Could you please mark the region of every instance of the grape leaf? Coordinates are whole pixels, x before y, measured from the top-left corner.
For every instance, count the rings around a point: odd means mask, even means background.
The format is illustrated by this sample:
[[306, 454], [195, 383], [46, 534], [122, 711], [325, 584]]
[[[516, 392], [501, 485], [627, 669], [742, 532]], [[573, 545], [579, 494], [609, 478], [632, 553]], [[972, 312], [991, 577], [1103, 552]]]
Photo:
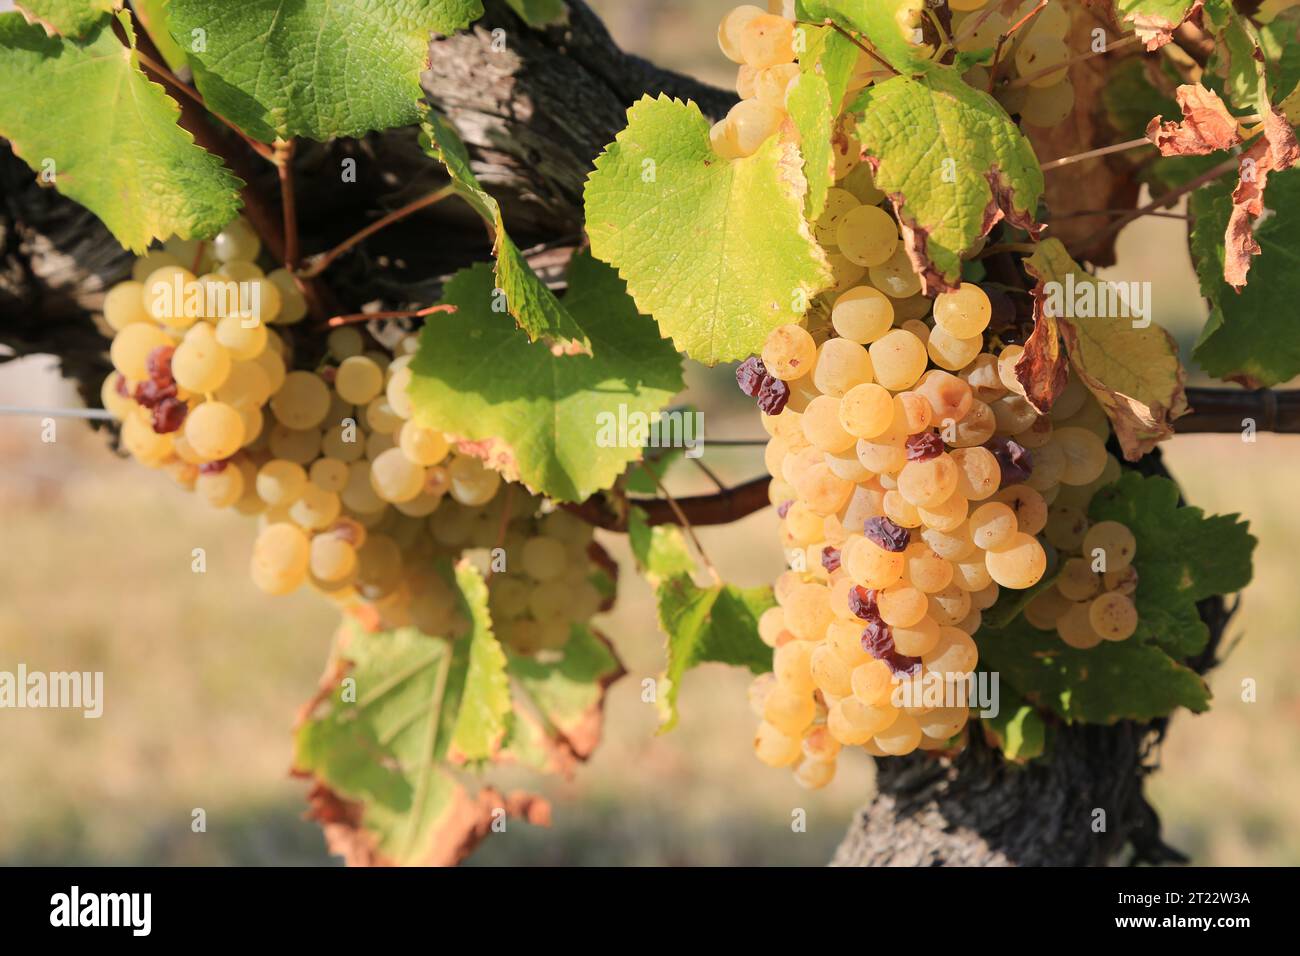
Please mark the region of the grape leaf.
[[569, 773], [577, 762], [587, 760], [599, 742], [603, 723], [603, 709], [607, 688], [626, 672], [608, 640], [587, 626], [575, 624], [561, 657], [546, 660], [510, 654], [508, 671], [513, 687], [515, 713], [511, 733], [498, 759], [511, 760], [539, 771]]
[[986, 734], [1001, 751], [1007, 760], [1022, 764], [1042, 755], [1045, 751], [1046, 737], [1046, 728], [1040, 713], [999, 679], [999, 712], [995, 717], [981, 717]]
[[597, 160], [585, 190], [587, 229], [593, 255], [617, 267], [640, 311], [652, 316], [679, 349], [706, 365], [741, 359], [759, 351], [771, 329], [799, 320], [815, 294], [830, 283], [829, 268], [802, 215], [807, 186], [796, 146], [773, 136], [752, 156], [728, 163], [710, 149], [708, 122], [695, 104], [646, 96], [628, 111], [628, 125]]
[[590, 351], [590, 343], [567, 309], [532, 269], [506, 231], [499, 204], [481, 185], [472, 170], [468, 152], [459, 136], [440, 116], [430, 110], [424, 122], [422, 143], [429, 154], [445, 166], [459, 195], [475, 209], [488, 225], [493, 234], [496, 278], [507, 310], [532, 340], [540, 339], [569, 353]]
[[796, 11], [798, 20], [830, 20], [865, 37], [882, 57], [901, 73], [917, 74], [926, 72], [935, 66], [930, 57], [932, 47], [917, 44], [918, 30], [925, 39], [933, 36], [933, 27], [925, 16], [926, 0], [797, 0]]
[[687, 670], [704, 663], [711, 662], [747, 667], [756, 675], [771, 671], [772, 651], [758, 636], [758, 617], [775, 604], [770, 587], [744, 589], [719, 583], [705, 588], [696, 585], [689, 574], [678, 574], [661, 582], [655, 591], [660, 626], [667, 636], [667, 664], [658, 701], [662, 733], [671, 730], [678, 722], [677, 701], [682, 680]]
[[420, 73], [427, 66], [430, 32], [449, 34], [464, 27], [484, 13], [480, 0], [372, 0], [342, 4], [326, 0], [264, 0], [236, 4], [201, 0], [171, 0], [170, 29], [188, 56], [196, 83], [209, 108], [219, 112], [254, 138], [265, 142], [302, 136], [323, 141], [335, 137], [359, 137], [371, 131], [412, 124], [420, 120]]
[[1116, 482], [1097, 491], [1089, 510], [1092, 521], [1114, 520], [1128, 526], [1138, 542], [1134, 565], [1138, 573], [1136, 600], [1140, 622], [1133, 639], [1157, 644], [1179, 659], [1193, 656], [1203, 650], [1210, 633], [1196, 611], [1196, 602], [1215, 595], [1231, 594], [1244, 588], [1251, 580], [1253, 551], [1257, 542], [1238, 515], [1206, 516], [1200, 508], [1179, 505], [1177, 485], [1164, 477], [1145, 477], [1129, 471]]
[[[0, 14], [0, 90], [0, 135], [9, 140], [15, 153], [35, 169], [52, 172], [56, 189], [96, 213], [122, 245], [139, 254], [154, 241], [176, 235], [185, 238], [210, 238], [237, 214], [242, 183], [229, 173], [218, 158], [196, 146], [190, 134], [177, 124], [180, 113], [174, 101], [140, 71], [135, 53], [123, 47], [105, 21], [80, 42], [47, 36], [40, 26], [27, 24], [19, 13]], [[121, 21], [133, 41], [128, 18]]]
[[1172, 422], [1187, 411], [1184, 385], [1185, 375], [1174, 339], [1148, 315], [1140, 318], [1131, 314], [1140, 303], [1131, 296], [1116, 298], [1123, 291], [1086, 274], [1076, 265], [1058, 240], [1050, 239], [1039, 244], [1034, 255], [1023, 262], [1027, 271], [1039, 281], [1034, 291], [1036, 320], [1057, 322], [1073, 368], [1106, 411], [1126, 457], [1133, 461], [1173, 434]]
[[1201, 8], [1204, 0], [1115, 0], [1115, 9], [1118, 19], [1131, 24], [1149, 52], [1155, 50], [1171, 41], [1174, 30]]
[[171, 0], [132, 0], [131, 6], [136, 16], [161, 54], [166, 65], [174, 72], [188, 68], [188, 58], [172, 36], [169, 29]]
[[568, 8], [563, 0], [507, 0], [510, 7], [532, 28], [541, 28], [568, 21]]
[[1194, 221], [1190, 244], [1202, 291], [1212, 311], [1193, 355], [1209, 375], [1241, 383], [1250, 388], [1274, 386], [1300, 375], [1300, 336], [1295, 335], [1291, 316], [1300, 291], [1294, 253], [1300, 246], [1300, 169], [1272, 174], [1267, 201], [1275, 213], [1263, 221], [1253, 233], [1262, 251], [1251, 268], [1255, 279], [1238, 294], [1224, 282], [1224, 235], [1233, 210], [1232, 184], [1224, 180], [1194, 192], [1189, 205]]
[[1183, 705], [1197, 714], [1209, 708], [1210, 690], [1195, 672], [1179, 663], [1158, 647], [1132, 639], [1117, 643], [1106, 642], [1088, 651], [1067, 647], [1054, 632], [1038, 631], [1021, 616], [1003, 629], [984, 628], [979, 642], [982, 668], [1000, 673], [1002, 681], [1011, 685], [1033, 704], [1050, 710], [1067, 721], [1108, 724], [1123, 719], [1146, 721], [1162, 716]]
[[674, 576], [691, 574], [697, 565], [686, 546], [680, 531], [673, 525], [649, 526], [644, 509], [633, 506], [629, 512], [628, 533], [629, 543], [638, 564], [647, 578], [653, 585]]
[[1030, 143], [994, 98], [967, 85], [955, 70], [943, 66], [919, 80], [899, 76], [867, 87], [852, 108], [864, 114], [857, 127], [864, 155], [874, 168], [876, 185], [888, 195], [900, 220], [910, 260], [931, 294], [953, 287], [961, 280], [961, 256], [1003, 219], [1036, 235], [1034, 214], [1044, 190], [1044, 179]]
[[828, 28], [818, 30], [806, 53], [800, 57], [800, 74], [787, 96], [786, 107], [798, 130], [800, 147], [804, 160], [804, 172], [808, 182], [807, 219], [815, 223], [824, 209], [827, 193], [833, 181], [834, 165], [833, 149], [848, 150], [849, 138], [844, 131], [836, 129], [836, 120], [857, 60], [858, 48], [841, 34]]
[[503, 696], [505, 660], [490, 630], [486, 586], [476, 569], [463, 563], [454, 572], [464, 614], [474, 625], [468, 641], [429, 636], [412, 627], [369, 634], [354, 622], [344, 625], [319, 692], [305, 707], [295, 734], [294, 774], [312, 779], [311, 816], [322, 823], [331, 852], [343, 854], [349, 863], [372, 865], [445, 865], [460, 862], [488, 832], [492, 819], [502, 810], [536, 823], [549, 822], [549, 808], [540, 799], [521, 792], [505, 797], [488, 787], [472, 796], [452, 763], [468, 755], [461, 748], [495, 744], [505, 736], [509, 699]]
[[667, 638], [667, 664], [658, 701], [661, 734], [674, 728], [678, 722], [677, 699], [685, 672], [702, 663], [714, 662], [747, 667], [756, 675], [771, 671], [772, 650], [758, 638], [757, 619], [775, 603], [771, 588], [742, 589], [718, 582], [708, 587], [698, 586], [691, 577], [696, 566], [680, 529], [669, 525], [648, 527], [642, 510], [634, 507], [629, 516], [629, 540], [640, 569], [655, 588], [659, 623]]
[[41, 24], [48, 32], [74, 39], [84, 38], [89, 31], [104, 19], [105, 14], [121, 8], [123, 0], [15, 0], [14, 7], [23, 13], [29, 21]]
[[560, 501], [580, 501], [613, 484], [629, 462], [641, 457], [641, 448], [632, 440], [637, 422], [660, 410], [682, 386], [680, 359], [647, 318], [639, 315], [613, 270], [581, 253], [571, 261], [565, 305], [592, 342], [592, 355], [557, 355], [541, 344], [534, 344], [504, 315], [494, 311], [494, 283], [491, 270], [483, 263], [461, 271], [445, 286], [444, 299], [460, 311], [428, 321], [422, 334], [420, 348], [411, 366], [414, 376], [410, 391], [418, 420], [465, 439], [482, 443], [487, 462], [508, 477]]
[[461, 703], [447, 757], [454, 763], [487, 760], [494, 756], [507, 733], [512, 707], [506, 671], [506, 656], [493, 632], [488, 605], [488, 590], [482, 576], [473, 566], [466, 564], [456, 568], [456, 581], [471, 620], [467, 669]]

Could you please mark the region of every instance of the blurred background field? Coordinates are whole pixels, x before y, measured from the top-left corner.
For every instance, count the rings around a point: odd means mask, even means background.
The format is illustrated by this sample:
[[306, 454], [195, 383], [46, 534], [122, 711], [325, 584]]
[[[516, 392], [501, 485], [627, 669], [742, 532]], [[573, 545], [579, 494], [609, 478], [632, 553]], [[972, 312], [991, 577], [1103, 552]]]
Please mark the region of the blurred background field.
[[[39, 419], [0, 417], [0, 670], [104, 670], [107, 705], [99, 721], [68, 712], [0, 710], [0, 863], [319, 864], [330, 863], [316, 825], [302, 821], [304, 784], [288, 777], [289, 731], [297, 707], [314, 690], [338, 616], [309, 593], [275, 599], [259, 595], [246, 575], [254, 525], [231, 512], [214, 512], [158, 475], [112, 455], [104, 438], [77, 421], [61, 421], [56, 443], [41, 443]], [[817, 864], [825, 862], [872, 784], [870, 759], [845, 760], [832, 787], [812, 795], [753, 760], [745, 674], [711, 664], [685, 678], [680, 726], [658, 737], [653, 706], [640, 702], [639, 681], [659, 674], [664, 658], [648, 587], [636, 578], [621, 539], [606, 538], [624, 568], [618, 610], [600, 621], [630, 672], [611, 692], [604, 743], [572, 781], [547, 780], [539, 788], [555, 805], [550, 832], [519, 826], [489, 839], [473, 861], [480, 864]], [[1251, 445], [1234, 436], [1179, 437], [1166, 446], [1166, 460], [1192, 502], [1208, 511], [1244, 513], [1260, 540], [1256, 576], [1228, 633], [1232, 652], [1210, 679], [1217, 699], [1209, 715], [1176, 717], [1150, 788], [1171, 843], [1205, 864], [1300, 864], [1300, 805], [1290, 797], [1300, 786], [1300, 590], [1295, 587], [1294, 541], [1300, 538], [1294, 486], [1300, 441], [1264, 436]], [[712, 39], [717, 19], [730, 3], [599, 0], [593, 3], [624, 47], [721, 84], [731, 76]], [[1147, 220], [1123, 234], [1119, 277], [1155, 283], [1156, 319], [1174, 332], [1187, 355], [1204, 318], [1178, 221]], [[781, 567], [773, 514], [764, 512], [730, 527], [701, 531], [704, 546], [727, 579], [746, 586], [770, 582]], [[693, 370], [688, 399], [706, 412], [707, 438], [761, 435], [755, 414], [736, 392], [728, 370]], [[76, 404], [48, 358], [0, 366], [0, 404]], [[759, 451], [713, 449], [703, 459], [727, 481], [745, 480], [762, 469]], [[709, 483], [687, 466], [678, 466], [671, 485], [682, 494], [706, 490]], [[1239, 688], [1246, 677], [1258, 681], [1258, 702], [1243, 704]], [[191, 550], [206, 549], [207, 572], [191, 572]], [[206, 810], [207, 833], [190, 832], [193, 809]], [[792, 811], [807, 810], [807, 833], [791, 832]]]

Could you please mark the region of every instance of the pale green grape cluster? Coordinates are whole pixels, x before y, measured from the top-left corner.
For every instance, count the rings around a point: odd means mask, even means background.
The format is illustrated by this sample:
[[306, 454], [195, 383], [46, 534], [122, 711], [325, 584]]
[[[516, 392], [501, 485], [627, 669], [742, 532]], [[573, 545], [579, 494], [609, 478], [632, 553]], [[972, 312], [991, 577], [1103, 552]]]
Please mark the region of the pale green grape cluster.
[[407, 391], [418, 338], [407, 335], [392, 355], [354, 326], [338, 327], [324, 336], [325, 355], [310, 368], [295, 369], [295, 349], [286, 329], [305, 317], [308, 306], [292, 275], [282, 269], [265, 276], [256, 262], [261, 245], [247, 224], [237, 219], [210, 243], [173, 241], [137, 260], [132, 279], [115, 285], [106, 296], [103, 316], [113, 335], [110, 353], [114, 368], [101, 389], [103, 403], [121, 422], [122, 445], [142, 464], [162, 470], [213, 505], [258, 518], [249, 575], [261, 591], [280, 596], [308, 585], [375, 629], [412, 625], [434, 635], [455, 634], [463, 627], [456, 596], [438, 567], [467, 556], [486, 571], [496, 634], [522, 654], [562, 649], [574, 625], [597, 613], [604, 601], [590, 526], [556, 509], [455, 447], [452, 437], [417, 423]]
[[[749, 699], [760, 722], [754, 745], [758, 758], [771, 766], [789, 766], [804, 787], [821, 787], [832, 779], [840, 750], [859, 746], [878, 757], [960, 747], [969, 712], [964, 705], [910, 698], [901, 692], [929, 680], [963, 685], [978, 665], [981, 618], [1005, 589], [1026, 590], [1054, 571], [1082, 546], [1061, 529], [1084, 513], [1095, 491], [1119, 477], [1119, 462], [1106, 451], [1110, 421], [1090, 391], [1074, 378], [1045, 416], [1031, 404], [1016, 370], [1024, 354], [1023, 325], [1010, 298], [998, 288], [966, 282], [933, 298], [925, 296], [897, 220], [848, 130], [842, 124], [835, 138], [835, 180], [812, 232], [833, 268], [834, 285], [808, 314], [819, 317], [810, 325], [782, 325], [736, 374], [742, 390], [757, 400], [770, 441], [764, 454], [790, 569], [775, 582], [776, 605], [759, 621], [760, 636], [773, 650], [773, 671], [755, 682]], [[1062, 41], [1071, 23], [1054, 3], [1008, 51], [1035, 93], [1069, 86], [1063, 70], [1034, 74], [1070, 58]], [[783, 41], [779, 63], [746, 55], [747, 30], [786, 36], [768, 13], [742, 6], [725, 18], [719, 33], [722, 51], [742, 65], [738, 85], [747, 102], [764, 102], [768, 71], [790, 64]], [[1094, 642], [1127, 638], [1137, 620], [1122, 577], [1102, 595], [1102, 576], [1061, 633], [1068, 643], [1085, 646], [1075, 621], [1081, 613]], [[715, 149], [728, 159], [749, 153], [730, 148], [731, 119], [714, 128]], [[951, 3], [957, 22], [986, 13], [983, 0]], [[859, 62], [855, 89], [882, 78], [870, 60]], [[764, 132], [774, 134], [781, 125], [774, 116]]]

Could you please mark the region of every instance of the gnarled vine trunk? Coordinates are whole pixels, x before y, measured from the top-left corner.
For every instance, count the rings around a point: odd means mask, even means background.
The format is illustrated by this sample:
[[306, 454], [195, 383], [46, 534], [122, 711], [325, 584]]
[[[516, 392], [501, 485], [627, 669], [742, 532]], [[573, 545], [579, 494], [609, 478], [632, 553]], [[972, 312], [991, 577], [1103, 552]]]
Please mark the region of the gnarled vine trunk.
[[[582, 188], [594, 157], [623, 128], [626, 108], [644, 94], [692, 98], [708, 116], [721, 116], [737, 98], [619, 51], [597, 17], [579, 0], [569, 0], [569, 24], [543, 31], [528, 30], [500, 0], [487, 0], [488, 16], [461, 35], [433, 40], [424, 86], [431, 104], [451, 118], [472, 153], [477, 174], [501, 200], [513, 234], [543, 275], [559, 278], [567, 251], [582, 242]], [[843, 865], [1097, 865], [1131, 856], [1151, 863], [1179, 858], [1160, 841], [1158, 820], [1141, 789], [1166, 725], [1158, 723], [1055, 728], [1051, 759], [1020, 767], [1009, 765], [979, 738], [951, 761], [923, 754], [880, 762], [877, 796], [857, 815], [833, 862]], [[33, 173], [0, 142], [0, 344], [16, 355], [53, 353], [92, 405], [107, 370], [106, 341], [92, 323], [106, 288], [129, 272], [131, 260], [91, 213], [36, 183]], [[364, 224], [443, 183], [446, 175], [421, 152], [414, 130], [394, 130], [350, 143], [302, 144], [294, 165], [300, 191], [312, 199], [299, 210], [305, 254], [329, 249]], [[476, 214], [457, 203], [441, 203], [380, 233], [326, 274], [331, 296], [354, 311], [373, 302], [398, 307], [435, 301], [446, 275], [488, 254], [489, 244]], [[269, 165], [258, 166], [240, 141], [214, 126], [202, 131], [250, 184], [246, 198], [274, 212], [276, 177]], [[1221, 599], [1201, 606], [1213, 638], [1197, 669], [1209, 667], [1227, 616]], [[340, 176], [344, 159], [356, 160], [356, 182]], [[1094, 809], [1106, 812], [1105, 832], [1093, 831]], [[493, 36], [497, 27], [506, 29], [504, 48]]]

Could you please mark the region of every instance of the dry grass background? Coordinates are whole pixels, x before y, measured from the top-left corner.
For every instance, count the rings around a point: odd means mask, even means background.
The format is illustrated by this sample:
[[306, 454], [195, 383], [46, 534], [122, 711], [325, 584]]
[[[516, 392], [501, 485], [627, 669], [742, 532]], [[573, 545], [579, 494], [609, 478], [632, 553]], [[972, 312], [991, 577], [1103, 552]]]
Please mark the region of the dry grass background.
[[[99, 721], [56, 711], [0, 711], [0, 863], [328, 863], [316, 826], [300, 820], [303, 785], [288, 778], [289, 728], [296, 706], [315, 687], [337, 617], [309, 594], [271, 600], [256, 593], [245, 572], [253, 524], [229, 512], [213, 512], [157, 475], [116, 457], [82, 423], [63, 422], [55, 444], [41, 444], [36, 420], [0, 417], [0, 668], [104, 670], [107, 704]], [[599, 624], [614, 640], [631, 674], [612, 691], [605, 743], [573, 781], [547, 781], [540, 787], [555, 803], [555, 827], [547, 832], [520, 827], [488, 840], [477, 863], [780, 864], [824, 862], [871, 785], [870, 760], [845, 760], [833, 786], [813, 795], [753, 761], [745, 675], [713, 665], [687, 676], [681, 695], [682, 724], [670, 735], [656, 736], [653, 710], [639, 699], [639, 681], [663, 667], [649, 589], [632, 573], [622, 541], [610, 540], [624, 567], [620, 606]], [[1261, 540], [1256, 575], [1230, 632], [1241, 639], [1211, 680], [1217, 699], [1209, 715], [1176, 718], [1151, 789], [1171, 841], [1205, 864], [1294, 864], [1300, 861], [1300, 806], [1290, 797], [1300, 786], [1300, 603], [1293, 542], [1300, 537], [1294, 485], [1300, 442], [1264, 436], [1255, 445], [1219, 436], [1179, 438], [1167, 446], [1167, 460], [1191, 501], [1211, 511], [1245, 513]], [[712, 44], [713, 25], [727, 3], [597, 0], [616, 37], [633, 50], [721, 83], [729, 74]], [[1150, 220], [1123, 236], [1124, 277], [1155, 282], [1158, 320], [1175, 331], [1187, 352], [1203, 317], [1176, 222]], [[706, 549], [727, 578], [743, 585], [770, 581], [780, 567], [772, 515], [764, 512], [734, 526], [702, 532]], [[713, 436], [756, 436], [759, 424], [727, 383], [727, 371], [694, 371], [688, 398], [705, 409]], [[43, 358], [0, 368], [0, 404], [75, 403]], [[753, 476], [761, 466], [757, 452], [714, 449], [704, 459], [729, 481]], [[708, 487], [685, 466], [673, 478], [683, 494]], [[1242, 679], [1259, 681], [1258, 703], [1240, 701]], [[208, 551], [207, 573], [189, 570], [194, 547]], [[194, 808], [207, 811], [207, 833], [189, 830]], [[791, 812], [806, 809], [808, 832], [791, 832]]]

